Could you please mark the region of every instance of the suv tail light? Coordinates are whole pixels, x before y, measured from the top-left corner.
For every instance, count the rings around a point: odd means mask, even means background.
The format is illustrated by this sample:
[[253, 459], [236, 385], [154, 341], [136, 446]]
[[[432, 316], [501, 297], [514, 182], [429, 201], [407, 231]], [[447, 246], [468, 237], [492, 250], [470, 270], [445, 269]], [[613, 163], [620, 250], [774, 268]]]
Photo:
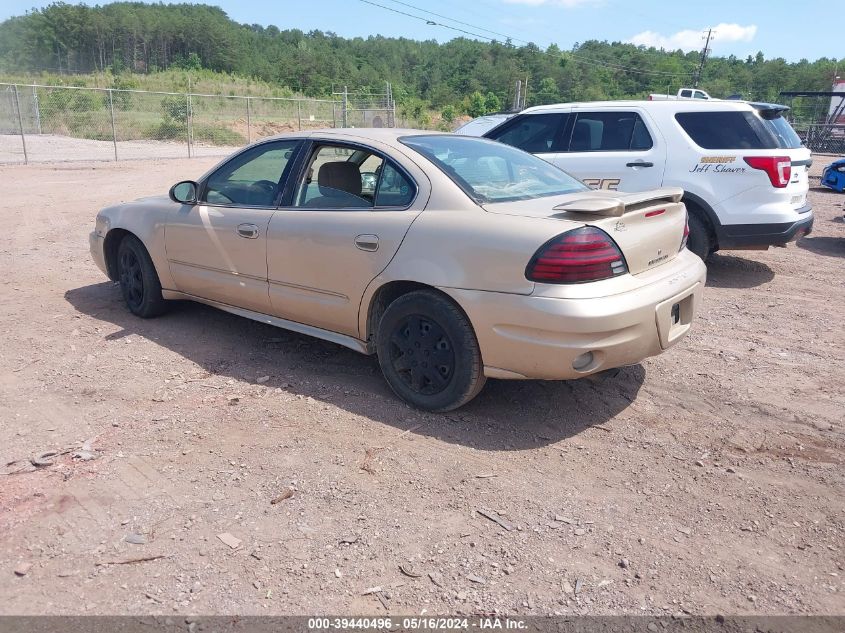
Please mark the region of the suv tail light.
[[679, 252], [683, 251], [687, 246], [690, 232], [689, 227], [689, 215], [686, 211], [685, 218], [685, 224], [682, 239], [678, 253]]
[[526, 269], [525, 275], [528, 280], [543, 283], [557, 284], [590, 282], [614, 277], [628, 272], [627, 266], [621, 251], [611, 238], [603, 230], [590, 226], [585, 226], [559, 235], [542, 246], [532, 258]]
[[772, 185], [777, 188], [783, 188], [787, 186], [791, 177], [791, 158], [782, 156], [768, 157], [759, 156], [761, 157], [745, 157], [744, 159], [747, 164], [753, 168], [765, 171], [769, 178]]

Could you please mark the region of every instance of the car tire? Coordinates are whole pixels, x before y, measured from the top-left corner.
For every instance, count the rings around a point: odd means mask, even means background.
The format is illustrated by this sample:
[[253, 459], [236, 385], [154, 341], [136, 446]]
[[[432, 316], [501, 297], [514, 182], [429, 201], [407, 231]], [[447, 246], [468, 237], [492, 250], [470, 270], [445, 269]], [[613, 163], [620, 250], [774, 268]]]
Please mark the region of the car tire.
[[380, 320], [376, 336], [376, 347], [380, 366], [387, 382], [398, 396], [416, 408], [434, 412], [443, 412], [455, 409], [470, 401], [480, 392], [486, 382], [480, 350], [474, 331], [466, 315], [450, 300], [440, 293], [429, 290], [419, 290], [401, 296], [389, 304]]
[[137, 316], [144, 318], [151, 318], [159, 315], [166, 311], [167, 303], [162, 296], [160, 281], [152, 261], [146, 249], [140, 240], [134, 236], [128, 234], [119, 244], [117, 254], [117, 271], [122, 294], [125, 302], [130, 311]]
[[706, 261], [713, 252], [713, 242], [709, 228], [695, 213], [690, 212], [688, 215], [689, 235], [687, 244], [687, 248], [703, 260]]

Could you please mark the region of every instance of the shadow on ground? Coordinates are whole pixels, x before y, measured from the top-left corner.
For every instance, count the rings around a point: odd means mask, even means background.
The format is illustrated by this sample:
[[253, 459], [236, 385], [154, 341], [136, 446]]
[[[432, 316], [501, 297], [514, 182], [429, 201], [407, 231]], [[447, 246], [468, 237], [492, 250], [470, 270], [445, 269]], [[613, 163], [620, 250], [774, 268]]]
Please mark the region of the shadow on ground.
[[811, 236], [802, 238], [797, 241], [798, 247], [816, 254], [833, 257], [845, 257], [845, 238], [825, 236]]
[[254, 383], [258, 376], [270, 375], [266, 386], [313, 398], [403, 430], [422, 424], [413, 432], [482, 450], [523, 450], [554, 443], [577, 434], [594, 425], [604, 423], [623, 411], [636, 397], [646, 375], [642, 365], [627, 366], [609, 377], [562, 382], [489, 380], [481, 394], [473, 402], [447, 415], [425, 414], [408, 408], [391, 392], [381, 375], [376, 358], [362, 355], [337, 345], [269, 326], [191, 302], [175, 302], [171, 312], [151, 321], [137, 318], [125, 308], [117, 284], [107, 282], [68, 290], [64, 296], [75, 309], [96, 319], [122, 328], [103, 339], [111, 341], [132, 335], [141, 336], [188, 359], [213, 376], [220, 376]]
[[707, 286], [711, 287], [740, 289], [753, 288], [769, 282], [774, 278], [774, 272], [767, 264], [735, 256], [717, 253], [711, 256], [707, 262]]

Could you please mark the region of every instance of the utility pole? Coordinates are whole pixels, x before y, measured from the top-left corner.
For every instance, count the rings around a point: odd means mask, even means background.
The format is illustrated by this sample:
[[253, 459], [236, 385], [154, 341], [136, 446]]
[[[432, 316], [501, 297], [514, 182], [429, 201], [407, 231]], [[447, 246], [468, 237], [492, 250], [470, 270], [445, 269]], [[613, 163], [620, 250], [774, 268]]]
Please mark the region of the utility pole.
[[707, 57], [710, 51], [709, 44], [713, 35], [712, 28], [708, 28], [705, 43], [700, 55], [700, 60], [698, 68], [696, 72], [693, 87], [697, 88], [701, 78]]

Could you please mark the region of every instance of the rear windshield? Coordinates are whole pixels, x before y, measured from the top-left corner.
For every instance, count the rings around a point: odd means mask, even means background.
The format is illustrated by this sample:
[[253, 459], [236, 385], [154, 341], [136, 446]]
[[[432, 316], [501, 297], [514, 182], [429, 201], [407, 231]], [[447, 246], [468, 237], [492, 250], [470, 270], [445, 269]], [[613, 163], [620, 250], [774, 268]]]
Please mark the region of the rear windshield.
[[705, 149], [775, 149], [779, 146], [774, 134], [755, 113], [747, 111], [707, 111], [703, 112], [685, 112], [676, 114], [675, 118], [684, 130], [697, 145]]
[[421, 135], [403, 137], [399, 140], [425, 157], [443, 171], [475, 201], [481, 203], [503, 202], [538, 198], [589, 190], [583, 183], [561, 170], [530, 154], [507, 145], [485, 139], [454, 135]]
[[780, 112], [771, 110], [761, 110], [760, 115], [764, 123], [775, 136], [780, 148], [789, 149], [796, 149], [802, 147], [802, 142], [800, 138], [786, 119], [782, 116]]

